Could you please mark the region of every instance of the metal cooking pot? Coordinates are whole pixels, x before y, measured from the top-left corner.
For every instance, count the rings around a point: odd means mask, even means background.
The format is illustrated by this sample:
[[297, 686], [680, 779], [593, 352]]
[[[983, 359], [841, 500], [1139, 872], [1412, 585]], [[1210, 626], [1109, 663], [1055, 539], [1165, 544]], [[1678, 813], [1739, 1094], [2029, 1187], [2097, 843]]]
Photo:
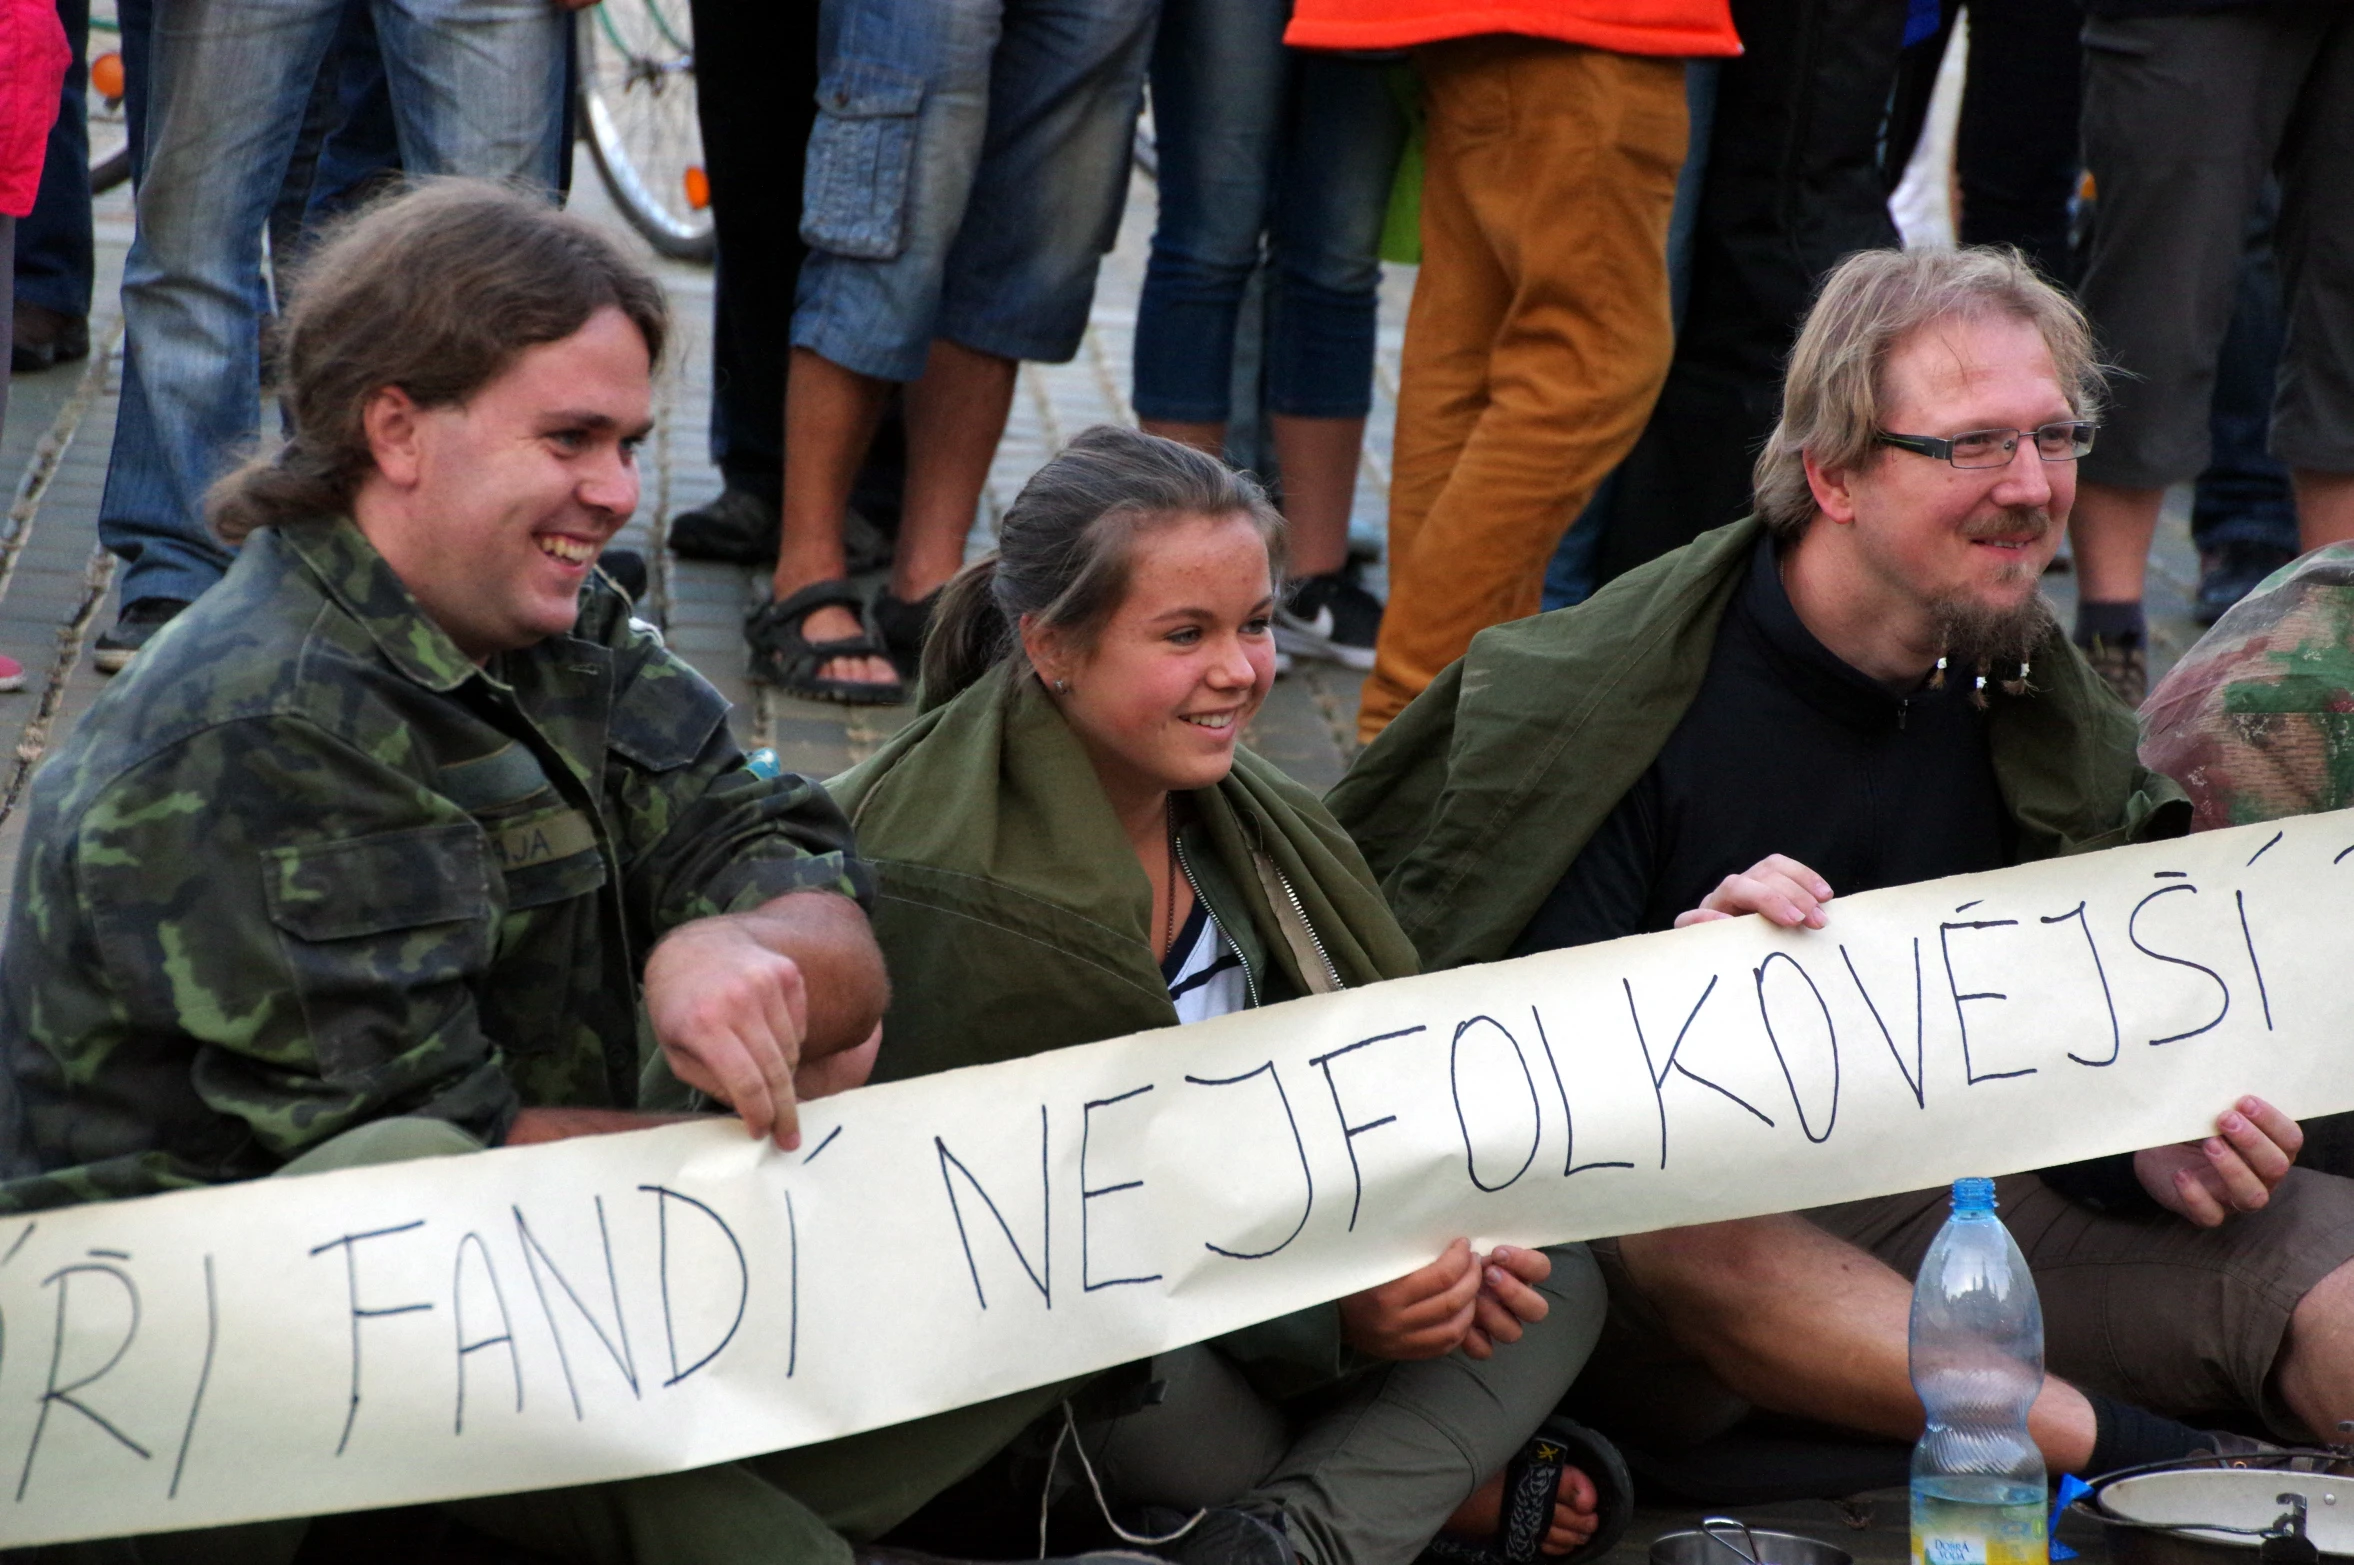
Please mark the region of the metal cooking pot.
[[2317, 1565], [2322, 1560], [2354, 1560], [2354, 1480], [2334, 1470], [2345, 1465], [2335, 1452], [2285, 1452], [2258, 1457], [2204, 1458], [2127, 1470], [2102, 1478], [2073, 1506], [2103, 1523], [2114, 1565]]
[[1654, 1541], [1649, 1552], [1650, 1565], [1782, 1565], [1854, 1565], [1851, 1553], [1811, 1537], [1778, 1531], [1754, 1530], [1735, 1518], [1709, 1517], [1696, 1529], [1667, 1533]]

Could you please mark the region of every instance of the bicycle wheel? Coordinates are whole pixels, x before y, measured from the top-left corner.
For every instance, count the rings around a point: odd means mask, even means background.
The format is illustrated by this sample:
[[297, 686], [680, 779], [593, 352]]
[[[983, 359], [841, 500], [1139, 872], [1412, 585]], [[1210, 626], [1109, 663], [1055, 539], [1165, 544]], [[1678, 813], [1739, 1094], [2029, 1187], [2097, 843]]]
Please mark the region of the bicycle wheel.
[[120, 28], [111, 3], [104, 0], [92, 7], [86, 56], [91, 78], [85, 95], [88, 130], [92, 194], [105, 193], [129, 178], [130, 164], [126, 118], [123, 108], [123, 69], [120, 48]]
[[581, 126], [606, 187], [628, 221], [662, 254], [678, 259], [709, 260], [713, 249], [713, 231], [697, 116], [691, 28], [685, 0], [606, 0], [578, 21]]

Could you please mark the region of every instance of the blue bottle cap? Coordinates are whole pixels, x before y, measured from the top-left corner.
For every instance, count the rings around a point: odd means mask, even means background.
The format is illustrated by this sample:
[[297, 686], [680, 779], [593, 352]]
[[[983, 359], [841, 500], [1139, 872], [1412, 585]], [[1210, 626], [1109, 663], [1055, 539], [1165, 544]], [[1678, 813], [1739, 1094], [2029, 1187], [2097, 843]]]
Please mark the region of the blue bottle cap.
[[1995, 1208], [1995, 1192], [1993, 1179], [1980, 1177], [1966, 1177], [1955, 1180], [1952, 1189], [1952, 1209], [1955, 1213], [1970, 1212], [1992, 1212]]

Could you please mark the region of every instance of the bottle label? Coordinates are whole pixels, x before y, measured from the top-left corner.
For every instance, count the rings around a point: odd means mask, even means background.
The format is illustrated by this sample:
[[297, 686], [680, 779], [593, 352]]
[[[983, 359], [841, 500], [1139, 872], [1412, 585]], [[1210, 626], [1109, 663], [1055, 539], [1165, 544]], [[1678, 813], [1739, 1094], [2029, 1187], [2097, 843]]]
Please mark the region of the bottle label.
[[2048, 1547], [2043, 1537], [1966, 1535], [1945, 1534], [1925, 1537], [1916, 1535], [1914, 1542], [1914, 1565], [2047, 1565]]
[[1912, 1565], [2048, 1565], [2049, 1556], [2040, 1486], [2035, 1486], [2010, 1504], [1965, 1503], [1917, 1492], [1913, 1498]]
[[1980, 1537], [1944, 1536], [1921, 1539], [1921, 1565], [1989, 1565], [1986, 1540]]

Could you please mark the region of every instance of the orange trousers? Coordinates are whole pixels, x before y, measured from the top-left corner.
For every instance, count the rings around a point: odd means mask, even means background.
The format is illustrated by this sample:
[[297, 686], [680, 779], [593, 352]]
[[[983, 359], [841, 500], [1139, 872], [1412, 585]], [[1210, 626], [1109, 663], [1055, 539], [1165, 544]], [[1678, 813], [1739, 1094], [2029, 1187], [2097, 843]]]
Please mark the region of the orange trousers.
[[1667, 227], [1687, 136], [1683, 62], [1492, 34], [1418, 49], [1428, 128], [1421, 223], [1423, 254], [1404, 337], [1389, 516], [1389, 598], [1359, 714], [1359, 739], [1367, 743], [1487, 626], [1537, 612], [1545, 565], [1561, 537], [1642, 430], [1668, 370], [1673, 342], [1665, 253]]

